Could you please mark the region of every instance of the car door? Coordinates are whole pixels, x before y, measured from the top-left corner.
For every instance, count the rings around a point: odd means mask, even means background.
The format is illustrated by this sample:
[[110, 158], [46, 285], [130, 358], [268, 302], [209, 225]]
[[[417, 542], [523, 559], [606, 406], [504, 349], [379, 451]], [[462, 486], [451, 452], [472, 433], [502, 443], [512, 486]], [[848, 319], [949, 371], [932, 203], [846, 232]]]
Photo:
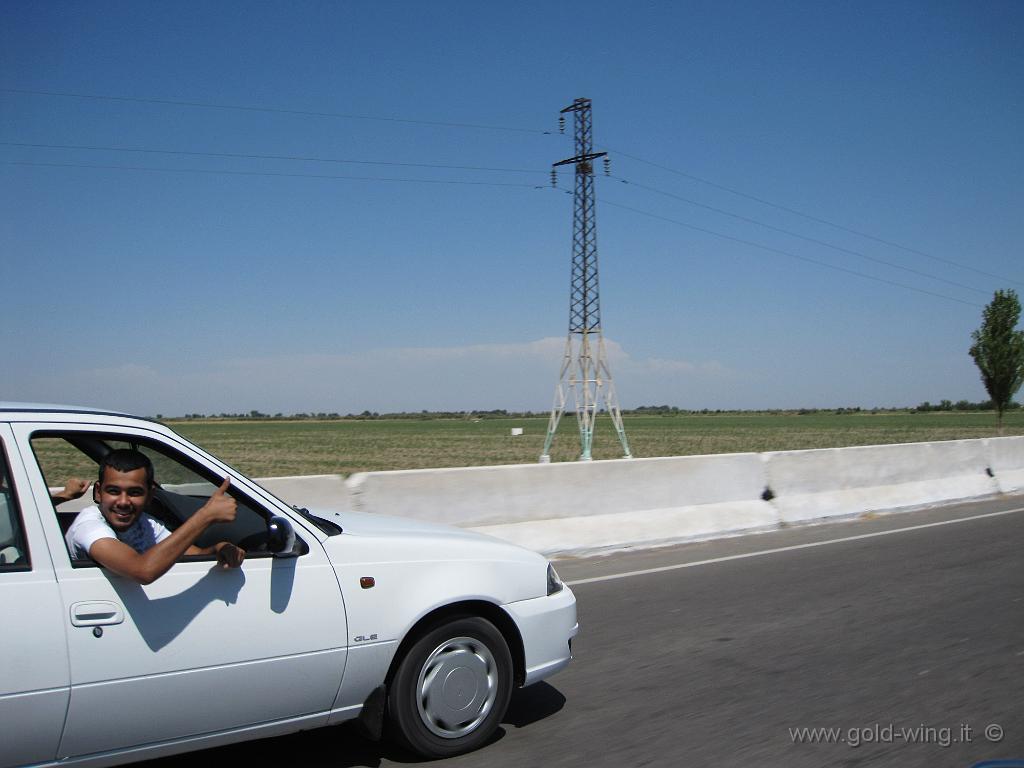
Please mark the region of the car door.
[[[293, 718], [310, 728], [324, 723], [339, 688], [346, 658], [346, 615], [336, 575], [315, 533], [297, 523], [302, 555], [284, 558], [252, 552], [240, 569], [223, 570], [210, 560], [179, 562], [153, 584], [143, 586], [93, 565], [71, 561], [55, 514], [40, 515], [50, 547], [65, 620], [70, 667], [71, 695], [60, 757], [70, 757], [204, 734], [214, 734]], [[16, 438], [23, 453], [31, 456], [43, 437], [57, 435], [78, 440], [114, 437], [166, 455], [187, 470], [200, 473], [202, 482], [178, 484], [179, 490], [218, 482], [226, 470], [184, 441], [144, 428], [44, 424], [15, 425]], [[239, 514], [279, 514], [247, 481], [234, 474], [232, 492], [239, 504]], [[37, 496], [46, 493], [46, 481], [37, 461], [27, 468]]]
[[62, 617], [63, 609], [54, 570], [26, 476], [9, 426], [0, 422], [0, 601], [4, 615], [0, 630], [0, 728], [3, 734], [3, 746], [0, 750], [0, 765], [7, 766], [47, 762], [55, 759], [68, 705], [70, 678]]

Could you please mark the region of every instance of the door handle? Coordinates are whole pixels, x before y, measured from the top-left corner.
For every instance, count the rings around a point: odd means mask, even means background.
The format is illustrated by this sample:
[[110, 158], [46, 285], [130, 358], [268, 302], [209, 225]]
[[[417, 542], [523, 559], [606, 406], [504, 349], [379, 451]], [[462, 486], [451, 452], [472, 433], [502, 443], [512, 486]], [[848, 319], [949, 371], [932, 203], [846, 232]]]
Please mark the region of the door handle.
[[105, 625], [113, 625], [123, 623], [124, 619], [124, 614], [120, 606], [115, 603], [107, 601], [86, 601], [72, 604], [70, 614], [72, 626], [83, 627]]

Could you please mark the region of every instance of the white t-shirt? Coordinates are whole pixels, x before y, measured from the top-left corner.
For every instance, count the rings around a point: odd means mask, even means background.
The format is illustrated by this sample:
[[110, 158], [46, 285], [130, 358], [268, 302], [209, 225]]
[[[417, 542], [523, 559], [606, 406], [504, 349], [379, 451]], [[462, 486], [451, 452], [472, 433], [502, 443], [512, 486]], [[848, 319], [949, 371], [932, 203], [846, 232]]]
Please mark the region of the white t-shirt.
[[142, 513], [132, 526], [124, 532], [117, 533], [112, 529], [96, 506], [91, 506], [84, 509], [78, 514], [65, 535], [66, 542], [73, 559], [88, 558], [91, 545], [102, 538], [115, 538], [127, 544], [141, 554], [159, 542], [170, 536], [171, 532], [158, 521], [146, 513]]

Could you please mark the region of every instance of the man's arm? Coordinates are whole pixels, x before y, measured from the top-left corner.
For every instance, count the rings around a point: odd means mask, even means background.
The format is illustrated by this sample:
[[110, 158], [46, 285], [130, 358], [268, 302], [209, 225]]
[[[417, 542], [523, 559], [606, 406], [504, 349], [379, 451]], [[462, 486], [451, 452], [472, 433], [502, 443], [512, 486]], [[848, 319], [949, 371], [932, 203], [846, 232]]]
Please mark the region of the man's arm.
[[186, 550], [185, 555], [216, 555], [219, 563], [223, 568], [239, 567], [245, 559], [245, 550], [227, 541], [223, 541], [208, 547], [200, 547], [193, 545]]
[[[105, 538], [97, 540], [89, 549], [89, 556], [102, 566], [114, 572], [143, 584], [150, 584], [165, 573], [183, 554], [212, 554], [215, 550], [221, 560], [217, 547], [239, 549], [225, 542], [210, 548], [193, 547], [194, 541], [212, 524], [222, 522], [232, 522], [236, 515], [236, 501], [226, 493], [231, 481], [229, 476], [203, 506], [165, 539], [159, 542], [142, 554], [137, 553], [133, 548], [117, 539]], [[238, 565], [242, 559], [236, 557]], [[190, 548], [197, 551], [189, 552]]]
[[55, 506], [59, 504], [79, 498], [88, 490], [90, 484], [86, 481], [80, 478], [74, 477], [69, 477], [61, 491], [50, 495], [51, 501]]

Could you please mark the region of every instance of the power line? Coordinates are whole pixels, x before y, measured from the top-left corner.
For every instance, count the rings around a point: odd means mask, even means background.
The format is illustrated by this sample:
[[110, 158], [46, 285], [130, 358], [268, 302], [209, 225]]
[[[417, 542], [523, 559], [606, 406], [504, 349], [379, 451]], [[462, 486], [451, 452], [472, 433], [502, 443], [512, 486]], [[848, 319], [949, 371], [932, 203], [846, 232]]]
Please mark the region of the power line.
[[[545, 186], [508, 182], [489, 182], [458, 180], [418, 179], [320, 174], [221, 170], [156, 167], [34, 162], [28, 161], [0, 161], [2, 165], [126, 171], [161, 172], [215, 175], [368, 181], [400, 183], [440, 184], [471, 186], [509, 187], [539, 189], [549, 189]], [[674, 224], [717, 237], [796, 259], [820, 266], [900, 288], [978, 308], [982, 305], [838, 266], [787, 251], [711, 230], [614, 202], [599, 200], [604, 204], [630, 211], [645, 216]]]
[[26, 161], [0, 161], [0, 164], [36, 167], [73, 168], [109, 170], [143, 171], [200, 174], [219, 175], [325, 179], [410, 183], [529, 188], [534, 189], [545, 189], [544, 185], [508, 182], [491, 182], [460, 180], [422, 179], [298, 173], [254, 171], [241, 171], [183, 168], [108, 165], [40, 162]]
[[915, 275], [986, 295], [988, 291], [955, 281], [946, 279], [932, 274], [825, 241], [810, 237], [751, 218], [680, 196], [673, 193], [635, 182], [616, 176], [610, 176], [622, 183], [633, 186], [683, 202], [707, 210], [768, 229], [779, 233], [861, 258]]
[[[30, 89], [0, 88], [0, 92], [54, 97], [165, 105], [183, 107], [202, 108], [374, 121], [445, 127], [528, 133], [543, 135], [557, 135], [552, 131], [519, 127], [355, 114], [347, 113], [196, 101], [78, 93]], [[608, 148], [614, 153], [633, 160], [761, 204], [882, 244], [995, 279], [1020, 285], [1024, 283], [885, 239], [712, 181], [620, 150]], [[382, 161], [362, 161], [309, 157], [242, 155], [179, 152], [174, 154], [182, 154], [269, 159], [302, 160], [317, 162], [329, 162], [389, 165]], [[451, 168], [461, 170], [489, 170], [509, 172], [532, 172], [525, 169], [495, 169], [467, 166], [453, 166], [405, 163], [389, 163], [396, 166]], [[922, 273], [915, 273], [974, 291], [978, 289]], [[778, 231], [835, 248], [839, 247], [776, 228]], [[148, 151], [123, 148], [103, 148], [112, 151]], [[847, 249], [843, 250], [874, 261], [872, 257]], [[908, 268], [888, 263], [896, 268], [914, 272]], [[756, 225], [771, 226], [751, 220]], [[693, 201], [683, 200], [695, 205], [702, 205]], [[75, 147], [83, 149], [94, 149], [90, 147]]]
[[604, 204], [630, 211], [645, 216], [674, 224], [727, 240], [796, 259], [870, 280], [909, 290], [934, 297], [940, 298], [981, 309], [982, 305], [966, 301], [946, 295], [839, 266], [798, 254], [704, 228], [674, 219], [605, 200], [599, 200]]
[[284, 108], [169, 99], [134, 97], [9, 88], [0, 88], [0, 92], [55, 97], [164, 105], [184, 107], [216, 109], [307, 116], [386, 122], [471, 129], [552, 135], [552, 131], [527, 128], [446, 121], [440, 121], [395, 117], [365, 115], [335, 112], [288, 109]]
[[608, 148], [608, 151], [636, 161], [732, 194], [779, 210], [865, 238], [884, 245], [898, 249], [995, 279], [1020, 285], [1024, 285], [1021, 281], [994, 274], [953, 260], [933, 255], [915, 248], [897, 243], [835, 222], [812, 215], [727, 186], [624, 152]]
[[102, 151], [136, 153], [241, 159], [260, 159], [332, 163], [444, 169], [538, 174], [547, 172], [537, 169], [509, 168], [439, 164], [431, 163], [414, 163], [387, 161], [361, 160], [307, 156], [207, 152], [104, 146], [51, 144], [17, 142], [0, 142], [0, 146], [70, 150]]
[[[470, 166], [430, 163], [412, 163], [286, 155], [209, 152], [89, 145], [73, 145], [18, 142], [0, 142], [0, 146], [72, 150], [99, 151], [240, 159], [259, 159], [387, 166], [518, 173], [541, 173], [533, 169]], [[712, 206], [654, 187], [614, 175], [610, 177], [624, 184], [632, 186], [742, 221], [825, 247], [946, 284], [983, 294], [988, 292], [956, 281], [950, 280], [825, 241], [810, 237], [723, 209]]]

